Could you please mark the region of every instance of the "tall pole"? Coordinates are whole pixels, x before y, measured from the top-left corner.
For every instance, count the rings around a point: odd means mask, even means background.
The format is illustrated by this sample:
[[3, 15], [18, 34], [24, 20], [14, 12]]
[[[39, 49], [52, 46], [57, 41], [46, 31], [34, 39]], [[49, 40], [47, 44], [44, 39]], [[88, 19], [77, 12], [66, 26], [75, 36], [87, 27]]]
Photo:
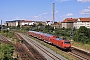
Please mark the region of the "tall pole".
[[54, 24], [54, 2], [52, 5], [52, 21], [53, 19], [52, 23]]
[[1, 29], [2, 27], [2, 19], [1, 21]]
[[2, 19], [1, 21], [0, 32], [2, 28]]

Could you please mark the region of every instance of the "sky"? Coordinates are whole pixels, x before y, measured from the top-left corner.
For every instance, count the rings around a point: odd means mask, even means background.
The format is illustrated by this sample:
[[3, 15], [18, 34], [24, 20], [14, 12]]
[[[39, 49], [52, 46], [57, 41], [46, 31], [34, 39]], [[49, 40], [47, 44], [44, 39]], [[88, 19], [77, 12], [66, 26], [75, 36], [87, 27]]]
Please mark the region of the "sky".
[[55, 21], [57, 22], [61, 22], [66, 18], [75, 18], [86, 17], [90, 17], [90, 0], [0, 0], [0, 21], [1, 19], [3, 24], [4, 23], [7, 21], [19, 20], [23, 19], [25, 20], [40, 21], [48, 21], [46, 20], [52, 21], [52, 5], [54, 2], [55, 6], [55, 10], [54, 8], [55, 14]]

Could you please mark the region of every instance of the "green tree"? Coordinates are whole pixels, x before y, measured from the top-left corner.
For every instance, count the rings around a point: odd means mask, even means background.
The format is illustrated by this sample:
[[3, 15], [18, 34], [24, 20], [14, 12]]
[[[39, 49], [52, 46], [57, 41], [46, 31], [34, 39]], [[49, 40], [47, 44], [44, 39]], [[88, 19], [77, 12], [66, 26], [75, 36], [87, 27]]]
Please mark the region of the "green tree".
[[41, 23], [39, 23], [38, 26], [45, 26]]
[[20, 25], [16, 26], [19, 28], [20, 28]]
[[90, 35], [90, 31], [89, 33], [90, 29], [86, 28], [85, 26], [81, 26], [74, 34], [73, 39], [74, 41], [81, 42], [85, 44], [88, 44], [90, 41], [90, 37], [89, 39]]

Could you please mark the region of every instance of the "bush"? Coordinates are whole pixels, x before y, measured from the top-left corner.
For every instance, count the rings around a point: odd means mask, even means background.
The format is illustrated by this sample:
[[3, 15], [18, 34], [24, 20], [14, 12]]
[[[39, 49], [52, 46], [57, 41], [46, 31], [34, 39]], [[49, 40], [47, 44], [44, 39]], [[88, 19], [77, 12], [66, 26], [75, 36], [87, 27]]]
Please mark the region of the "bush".
[[0, 43], [2, 44], [0, 51], [3, 55], [3, 57], [0, 56], [0, 60], [12, 60], [13, 58], [12, 59], [13, 52], [14, 50], [13, 45], [9, 44], [4, 44]]
[[87, 28], [83, 26], [81, 26], [74, 34], [73, 39], [74, 41], [81, 42], [85, 44], [89, 44], [90, 42], [90, 31], [89, 33], [90, 29]]

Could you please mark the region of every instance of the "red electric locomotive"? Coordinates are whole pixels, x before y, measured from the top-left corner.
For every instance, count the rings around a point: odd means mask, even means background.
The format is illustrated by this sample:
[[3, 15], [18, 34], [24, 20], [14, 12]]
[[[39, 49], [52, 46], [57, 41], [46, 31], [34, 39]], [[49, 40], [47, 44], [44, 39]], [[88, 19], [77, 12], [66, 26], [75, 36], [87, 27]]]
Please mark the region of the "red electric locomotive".
[[29, 31], [28, 34], [32, 36], [45, 41], [46, 42], [50, 43], [59, 47], [63, 49], [70, 49], [71, 48], [71, 44], [70, 41], [65, 39], [66, 38], [61, 38], [54, 35], [45, 33], [33, 31]]
[[53, 42], [53, 44], [63, 49], [70, 49], [71, 45], [70, 41], [65, 39], [66, 38], [55, 38]]

